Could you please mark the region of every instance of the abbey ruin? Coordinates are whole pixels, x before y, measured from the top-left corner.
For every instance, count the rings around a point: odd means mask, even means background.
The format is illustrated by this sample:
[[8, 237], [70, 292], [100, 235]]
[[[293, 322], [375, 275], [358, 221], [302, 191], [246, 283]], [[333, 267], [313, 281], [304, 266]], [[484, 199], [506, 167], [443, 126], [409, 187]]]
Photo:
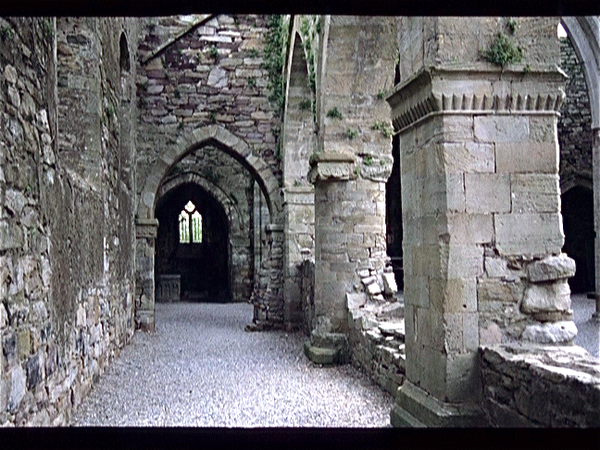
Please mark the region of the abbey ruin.
[[[389, 418], [393, 426], [507, 426], [600, 427], [600, 361], [573, 343], [576, 333], [570, 292], [594, 292], [600, 313], [600, 196], [600, 140], [600, 21], [598, 17], [385, 17], [237, 15], [190, 15], [147, 18], [2, 18], [0, 28], [0, 425], [67, 426], [76, 408], [135, 332], [153, 332], [155, 303], [214, 300], [253, 303], [255, 316], [247, 331], [289, 330], [307, 334], [305, 355], [318, 365], [354, 363], [396, 398]], [[556, 36], [561, 22], [569, 38]]]

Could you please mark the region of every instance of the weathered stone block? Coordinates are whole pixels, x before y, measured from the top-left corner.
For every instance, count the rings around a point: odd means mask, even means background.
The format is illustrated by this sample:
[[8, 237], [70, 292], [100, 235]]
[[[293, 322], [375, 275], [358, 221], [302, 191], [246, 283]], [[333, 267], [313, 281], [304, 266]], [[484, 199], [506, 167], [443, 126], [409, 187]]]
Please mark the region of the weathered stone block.
[[429, 278], [430, 303], [440, 312], [451, 313], [473, 312], [477, 310], [477, 301], [476, 280], [474, 276], [469, 278]]
[[346, 302], [348, 309], [356, 309], [361, 307], [365, 305], [367, 300], [365, 293], [360, 292], [356, 293], [346, 293]]
[[499, 214], [495, 216], [495, 229], [497, 248], [502, 255], [534, 255], [559, 253], [564, 243], [561, 215], [553, 213], [542, 213], [540, 214]]
[[8, 407], [9, 412], [14, 412], [18, 407], [26, 393], [26, 378], [23, 369], [19, 366], [13, 368], [10, 372], [10, 393], [7, 407]]
[[366, 287], [368, 293], [373, 296], [380, 294], [381, 294], [382, 291], [380, 286], [379, 283], [375, 282], [370, 284]]
[[478, 280], [477, 291], [479, 309], [484, 310], [486, 309], [485, 302], [493, 302], [512, 303], [517, 304], [522, 299], [524, 291], [524, 287], [523, 283], [517, 280], [513, 281], [497, 280], [484, 280]]
[[441, 143], [438, 151], [441, 153], [440, 160], [444, 162], [444, 170], [448, 173], [456, 172], [459, 173], [493, 173], [495, 170], [495, 157], [493, 144], [480, 143], [474, 142], [466, 142], [462, 143]]
[[509, 176], [500, 174], [472, 174], [466, 173], [465, 178], [466, 212], [485, 213], [503, 213], [510, 212], [511, 208], [511, 204], [510, 181]]
[[522, 338], [523, 340], [540, 344], [552, 344], [561, 343], [565, 344], [573, 341], [577, 335], [577, 328], [573, 321], [562, 321], [560, 322], [528, 325], [523, 333]]
[[[496, 173], [525, 173], [548, 174], [557, 174], [559, 157], [557, 142], [548, 142], [536, 143], [532, 142], [524, 143], [510, 143], [498, 142], [496, 145]], [[518, 139], [513, 140], [518, 142]]]
[[569, 310], [571, 306], [570, 289], [566, 279], [555, 282], [530, 284], [525, 291], [525, 293], [521, 307], [522, 312], [530, 314], [544, 312], [565, 312]]
[[530, 281], [535, 283], [573, 277], [576, 269], [574, 260], [563, 253], [558, 256], [551, 256], [539, 261], [535, 261], [527, 266], [527, 274]]
[[511, 180], [512, 202], [512, 212], [519, 213], [538, 213], [559, 212], [560, 202], [560, 192], [558, 175], [550, 174], [511, 174]]
[[393, 273], [383, 273], [382, 276], [383, 283], [384, 289], [385, 294], [392, 295], [396, 294], [398, 290], [394, 274]]
[[483, 116], [475, 116], [474, 121], [474, 136], [477, 141], [482, 142], [498, 143], [513, 142], [520, 142], [528, 140], [529, 134], [529, 118], [526, 116], [502, 116], [487, 115]]
[[479, 244], [492, 242], [493, 236], [493, 216], [490, 214], [449, 214], [447, 217], [447, 234], [440, 234], [440, 238], [447, 238], [451, 243], [462, 244], [476, 243]]

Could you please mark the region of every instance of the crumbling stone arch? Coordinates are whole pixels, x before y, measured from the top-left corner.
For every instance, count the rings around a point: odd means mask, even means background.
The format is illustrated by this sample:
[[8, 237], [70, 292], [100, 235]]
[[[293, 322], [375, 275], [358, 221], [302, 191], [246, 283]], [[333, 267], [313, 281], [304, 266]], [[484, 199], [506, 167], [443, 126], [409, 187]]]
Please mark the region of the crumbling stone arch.
[[237, 160], [249, 170], [260, 187], [266, 199], [272, 223], [278, 223], [282, 208], [280, 196], [280, 187], [279, 183], [269, 167], [260, 157], [253, 154], [250, 146], [241, 139], [219, 125], [214, 124], [196, 129], [189, 133], [180, 137], [174, 145], [165, 149], [160, 158], [154, 164], [144, 184], [137, 210], [139, 219], [150, 219], [154, 217], [154, 211], [156, 203], [158, 189], [162, 181], [174, 165], [193, 151], [203, 146], [210, 145], [220, 149]]
[[210, 195], [221, 205], [227, 216], [231, 232], [237, 234], [244, 232], [244, 225], [238, 208], [230, 197], [218, 186], [195, 172], [186, 172], [182, 174], [165, 181], [159, 188], [157, 196], [158, 201], [173, 190], [184, 184], [191, 183], [198, 185]]
[[562, 17], [561, 21], [569, 36], [582, 67], [589, 93], [592, 118], [592, 129], [600, 129], [600, 79], [598, 75], [600, 72], [600, 17]]
[[[259, 157], [253, 154], [250, 146], [243, 140], [219, 125], [214, 124], [205, 127], [201, 127], [179, 137], [174, 145], [165, 149], [150, 171], [144, 183], [137, 209], [136, 280], [136, 322], [138, 327], [149, 330], [154, 330], [155, 276], [155, 242], [157, 235], [158, 222], [155, 217], [159, 188], [173, 167], [185, 157], [197, 149], [210, 146], [220, 149], [238, 161], [250, 172], [260, 188], [266, 200], [271, 223], [267, 227], [267, 232], [270, 236], [269, 251], [263, 258], [261, 269], [265, 272], [256, 277], [251, 300], [254, 304], [254, 323], [261, 326], [277, 324], [283, 322], [283, 303], [281, 285], [282, 246], [283, 242], [282, 211], [279, 182], [265, 162]], [[267, 279], [266, 283], [257, 283], [261, 279]]]
[[[316, 149], [315, 103], [316, 99], [310, 86], [308, 66], [301, 34], [298, 32], [300, 17], [296, 17], [291, 32], [287, 69], [287, 86], [282, 138], [283, 158], [283, 181], [285, 201], [284, 206], [284, 232], [286, 236], [284, 247], [284, 296], [286, 325], [291, 328], [297, 327], [302, 320], [302, 301], [300, 289], [299, 267], [305, 257], [314, 253], [314, 187], [308, 182], [309, 158]], [[306, 321], [311, 319], [304, 317]]]

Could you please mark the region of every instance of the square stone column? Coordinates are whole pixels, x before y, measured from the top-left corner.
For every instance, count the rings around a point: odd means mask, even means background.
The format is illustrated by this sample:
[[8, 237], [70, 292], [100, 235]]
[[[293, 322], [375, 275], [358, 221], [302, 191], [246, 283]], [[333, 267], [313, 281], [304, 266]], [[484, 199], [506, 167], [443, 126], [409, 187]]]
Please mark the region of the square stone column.
[[[563, 98], [564, 74], [551, 69], [524, 73], [520, 71], [470, 70], [426, 68], [395, 88], [389, 98], [394, 126], [400, 135], [405, 285], [406, 354], [406, 382], [399, 390], [391, 418], [395, 426], [475, 426], [485, 424], [478, 405], [481, 393], [478, 359], [478, 346], [514, 341], [573, 340], [567, 279], [573, 272], [572, 260], [560, 255], [563, 239], [558, 173], [557, 112]], [[556, 335], [563, 325], [566, 329], [564, 336]]]
[[284, 189], [284, 215], [285, 219], [284, 228], [284, 285], [283, 289], [284, 297], [284, 321], [287, 330], [300, 328], [303, 320], [299, 268], [303, 261], [314, 253], [314, 186], [291, 186]]
[[158, 223], [158, 219], [136, 219], [136, 272], [135, 317], [136, 327], [145, 331], [154, 331], [155, 327], [155, 267], [154, 263], [155, 259], [155, 244], [157, 235]]

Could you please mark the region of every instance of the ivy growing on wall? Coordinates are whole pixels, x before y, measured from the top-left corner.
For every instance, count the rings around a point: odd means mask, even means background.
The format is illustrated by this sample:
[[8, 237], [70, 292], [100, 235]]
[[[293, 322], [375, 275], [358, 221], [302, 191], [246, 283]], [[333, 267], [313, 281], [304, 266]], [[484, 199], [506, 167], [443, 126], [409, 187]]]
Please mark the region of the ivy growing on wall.
[[283, 107], [285, 91], [285, 80], [283, 74], [283, 70], [285, 62], [285, 55], [288, 37], [286, 27], [286, 21], [283, 15], [271, 15], [268, 20], [268, 29], [263, 53], [264, 57], [264, 66], [268, 74], [270, 95], [269, 100], [275, 104], [279, 113], [281, 113]]

